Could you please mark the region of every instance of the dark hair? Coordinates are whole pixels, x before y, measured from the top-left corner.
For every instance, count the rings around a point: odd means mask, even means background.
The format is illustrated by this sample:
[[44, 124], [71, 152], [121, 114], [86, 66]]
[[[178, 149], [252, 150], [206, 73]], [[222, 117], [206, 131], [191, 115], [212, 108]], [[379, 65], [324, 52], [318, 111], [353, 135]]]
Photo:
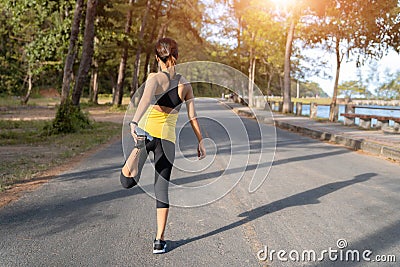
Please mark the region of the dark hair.
[[163, 38], [159, 40], [158, 41], [155, 46], [155, 52], [158, 57], [165, 63], [168, 65], [167, 62], [171, 63], [169, 64], [171, 65], [175, 65], [178, 58], [178, 45], [175, 40], [174, 40], [170, 38]]

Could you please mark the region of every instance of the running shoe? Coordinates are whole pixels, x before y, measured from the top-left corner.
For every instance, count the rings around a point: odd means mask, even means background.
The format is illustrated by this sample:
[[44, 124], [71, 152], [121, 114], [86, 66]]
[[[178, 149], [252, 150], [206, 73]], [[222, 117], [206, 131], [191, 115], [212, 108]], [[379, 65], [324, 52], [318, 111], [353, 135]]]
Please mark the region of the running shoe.
[[159, 239], [158, 240], [154, 240], [153, 247], [153, 254], [156, 254], [165, 253], [166, 251], [167, 244], [166, 241]]

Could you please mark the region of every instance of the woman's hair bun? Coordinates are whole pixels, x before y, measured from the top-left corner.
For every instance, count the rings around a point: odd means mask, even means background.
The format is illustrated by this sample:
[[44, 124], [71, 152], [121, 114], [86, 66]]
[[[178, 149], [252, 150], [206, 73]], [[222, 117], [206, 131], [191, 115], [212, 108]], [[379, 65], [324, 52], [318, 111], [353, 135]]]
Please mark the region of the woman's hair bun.
[[176, 59], [178, 58], [178, 46], [175, 40], [174, 40], [170, 38], [163, 38], [159, 40], [158, 41], [155, 46], [155, 52], [158, 57], [165, 63], [166, 63], [168, 59], [172, 56]]

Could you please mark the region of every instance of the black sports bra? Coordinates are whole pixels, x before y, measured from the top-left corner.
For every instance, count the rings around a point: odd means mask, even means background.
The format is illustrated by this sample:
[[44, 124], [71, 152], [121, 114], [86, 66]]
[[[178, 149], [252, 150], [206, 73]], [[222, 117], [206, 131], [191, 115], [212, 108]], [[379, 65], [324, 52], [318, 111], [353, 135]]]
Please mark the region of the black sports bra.
[[174, 79], [170, 79], [169, 73], [164, 72], [162, 73], [166, 74], [169, 80], [169, 86], [166, 92], [156, 95], [155, 96], [156, 101], [155, 104], [156, 105], [168, 107], [174, 109], [178, 111], [180, 110], [181, 105], [183, 102], [179, 96], [178, 91], [179, 79], [180, 81], [181, 76], [180, 74], [176, 74]]

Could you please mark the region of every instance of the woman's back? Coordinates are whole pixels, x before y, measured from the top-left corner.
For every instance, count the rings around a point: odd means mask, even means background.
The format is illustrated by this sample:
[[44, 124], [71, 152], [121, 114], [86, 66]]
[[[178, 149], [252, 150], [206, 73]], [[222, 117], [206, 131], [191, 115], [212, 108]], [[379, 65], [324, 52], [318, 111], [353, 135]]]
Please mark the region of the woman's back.
[[155, 96], [156, 101], [155, 105], [157, 105], [161, 107], [165, 107], [179, 111], [182, 103], [183, 103], [182, 97], [181, 97], [183, 93], [183, 87], [179, 88], [179, 84], [181, 76], [180, 74], [176, 74], [171, 80], [170, 75], [170, 74], [166, 72], [161, 72], [166, 75], [169, 81], [169, 84], [166, 90], [163, 90], [163, 92], [159, 94], [156, 93]]
[[185, 86], [184, 81], [186, 81], [180, 74], [174, 73], [170, 73], [165, 71], [161, 71], [157, 73], [151, 73], [148, 78], [148, 82], [155, 83], [158, 85], [154, 93], [155, 100], [156, 100], [154, 108], [161, 112], [170, 113], [178, 113], [182, 104], [186, 99], [187, 94], [188, 90], [192, 90], [187, 86]]

